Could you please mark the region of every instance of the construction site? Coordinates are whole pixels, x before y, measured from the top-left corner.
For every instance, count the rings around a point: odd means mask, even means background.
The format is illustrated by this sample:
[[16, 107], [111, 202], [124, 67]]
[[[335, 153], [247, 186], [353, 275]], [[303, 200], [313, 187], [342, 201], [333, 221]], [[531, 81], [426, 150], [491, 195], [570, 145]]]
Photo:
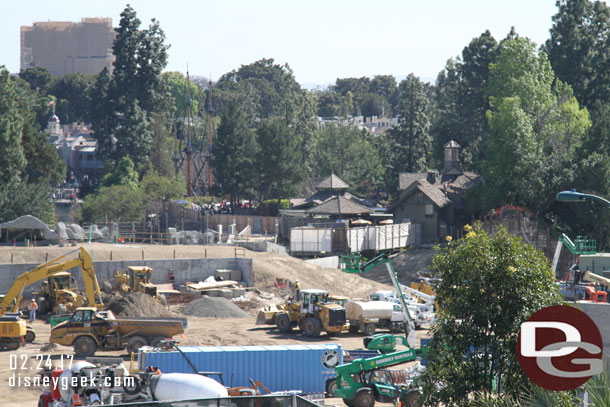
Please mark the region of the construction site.
[[[401, 391], [415, 400], [419, 393], [412, 380], [423, 368], [419, 361], [420, 340], [428, 335], [425, 328], [434, 321], [434, 298], [429, 288], [408, 286], [418, 274], [424, 274], [433, 250], [424, 250], [421, 269], [399, 267], [396, 273], [391, 264], [413, 263], [409, 251], [390, 260], [385, 254], [366, 263], [356, 256], [343, 259], [344, 269], [321, 267], [313, 263], [277, 253], [257, 252], [230, 245], [201, 246], [91, 243], [73, 247], [0, 247], [1, 292], [6, 293], [0, 305], [4, 353], [0, 351], [0, 384], [6, 395], [8, 405], [30, 406], [117, 405], [128, 402], [235, 397], [302, 397], [304, 403], [342, 405], [357, 397], [356, 392], [338, 388], [336, 366], [350, 366], [351, 359], [372, 360], [392, 351], [401, 357], [388, 364], [394, 378], [390, 387], [379, 379], [377, 394], [359, 401], [358, 405], [393, 403]], [[52, 386], [52, 377], [122, 377], [137, 383], [109, 388], [102, 385], [74, 386], [64, 389]], [[38, 302], [37, 320], [28, 321], [31, 300]], [[384, 337], [371, 344], [365, 347], [363, 338]], [[370, 366], [361, 371], [370, 380], [374, 369]], [[396, 296], [396, 289], [405, 291], [401, 302]], [[158, 373], [150, 373], [151, 366], [158, 368]], [[397, 346], [388, 348], [388, 338]]]

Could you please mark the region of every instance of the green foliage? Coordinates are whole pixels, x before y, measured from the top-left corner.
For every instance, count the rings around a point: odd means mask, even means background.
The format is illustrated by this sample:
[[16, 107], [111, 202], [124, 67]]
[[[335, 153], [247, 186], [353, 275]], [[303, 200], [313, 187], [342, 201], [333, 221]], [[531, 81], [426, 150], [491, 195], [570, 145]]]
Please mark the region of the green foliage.
[[300, 141], [291, 128], [285, 125], [283, 120], [264, 120], [259, 125], [256, 131], [256, 139], [258, 146], [257, 172], [261, 185], [265, 187], [258, 190], [265, 197], [272, 196], [285, 197], [290, 193], [292, 188], [303, 176], [301, 161], [302, 157], [299, 151]]
[[180, 175], [173, 178], [161, 176], [153, 170], [145, 174], [141, 182], [143, 190], [148, 200], [170, 200], [182, 197], [186, 191], [185, 182]]
[[279, 209], [290, 209], [290, 199], [283, 199], [279, 200], [279, 207], [278, 204], [278, 199], [267, 199], [269, 200], [262, 201], [259, 206], [260, 213], [266, 216], [277, 216], [279, 212]]
[[139, 221], [144, 218], [146, 206], [146, 202], [144, 193], [140, 188], [133, 189], [126, 185], [114, 185], [106, 187], [102, 187], [94, 194], [86, 195], [82, 209], [82, 216], [84, 221], [93, 223], [98, 222], [112, 222]]
[[19, 182], [26, 166], [26, 162], [22, 145], [22, 135], [24, 124], [24, 118], [22, 114], [19, 110], [18, 99], [14, 83], [7, 70], [0, 66], [0, 158], [0, 185], [10, 184], [14, 184]]
[[421, 172], [428, 168], [431, 152], [431, 138], [429, 132], [430, 123], [427, 113], [428, 101], [423, 83], [414, 74], [410, 74], [399, 86], [399, 101], [397, 112], [400, 117], [399, 126], [391, 129], [387, 132], [393, 153], [393, 157], [388, 157], [391, 162], [391, 170], [388, 176], [391, 184], [391, 190], [396, 192], [399, 172]]
[[275, 64], [273, 59], [262, 59], [248, 65], [242, 65], [239, 69], [223, 75], [216, 84], [216, 89], [226, 92], [226, 96], [215, 99], [215, 104], [221, 108], [231, 100], [235, 100], [242, 95], [249, 95], [250, 100], [253, 104], [253, 109], [241, 107], [249, 120], [256, 118], [269, 118], [273, 116], [285, 116], [293, 112], [294, 106], [292, 106], [294, 96], [298, 93], [303, 92], [294, 77], [293, 72], [287, 64], [281, 65]]
[[29, 84], [31, 89], [39, 93], [45, 94], [51, 85], [52, 83], [52, 77], [50, 73], [47, 68], [39, 67], [32, 67], [20, 72], [19, 77], [24, 80]]
[[89, 122], [89, 113], [91, 109], [91, 87], [95, 84], [96, 75], [74, 73], [76, 74], [67, 74], [53, 79], [50, 87], [48, 93], [56, 98], [56, 104], [55, 109], [56, 113], [63, 123], [82, 122]]
[[[187, 107], [190, 102], [190, 108], [193, 114], [197, 114], [200, 108], [199, 101], [203, 93], [198, 85], [190, 81], [187, 88], [187, 81], [185, 75], [179, 72], [166, 72], [162, 74], [163, 80], [167, 82], [172, 96], [175, 102], [176, 114], [179, 117], [186, 117]], [[191, 97], [189, 101], [189, 90]]]
[[46, 133], [38, 130], [35, 126], [34, 118], [32, 114], [27, 114], [25, 123], [24, 124], [22, 140], [23, 150], [27, 163], [26, 172], [30, 181], [35, 182], [39, 180], [45, 180], [52, 183], [60, 183], [66, 178], [66, 164], [58, 154], [54, 145], [48, 142]]
[[36, 217], [47, 224], [53, 224], [55, 220], [53, 209], [54, 207], [49, 186], [47, 182], [41, 181], [29, 184], [25, 178], [16, 182], [0, 184], [0, 222], [4, 222], [12, 220], [20, 216], [27, 215], [31, 215]]
[[212, 157], [212, 165], [216, 182], [222, 189], [222, 194], [230, 194], [233, 202], [237, 201], [253, 184], [253, 166], [257, 148], [255, 133], [248, 126], [245, 118], [236, 102], [230, 102], [221, 113], [221, 123], [217, 131], [217, 135], [214, 146], [214, 153]]
[[559, 11], [553, 17], [553, 25], [550, 31], [550, 37], [546, 42], [543, 49], [548, 55], [551, 64], [558, 78], [567, 83], [573, 88], [576, 97], [582, 105], [590, 108], [597, 102], [610, 103], [610, 77], [607, 71], [607, 67], [610, 60], [610, 53], [607, 34], [610, 29], [610, 8], [603, 2], [584, 0], [558, 0], [556, 4]]
[[481, 164], [481, 172], [486, 181], [485, 187], [479, 187], [470, 202], [478, 202], [480, 211], [510, 203], [525, 206], [538, 213], [545, 213], [553, 205], [555, 193], [571, 183], [573, 179], [572, 159], [590, 122], [587, 110], [580, 108], [569, 86], [555, 79], [546, 55], [537, 51], [534, 43], [525, 38], [505, 39], [501, 44], [497, 62], [491, 64], [489, 78], [486, 89], [489, 96], [491, 108], [488, 115], [490, 138], [485, 149], [486, 161]]
[[147, 169], [153, 142], [158, 135], [154, 133], [152, 118], [153, 114], [171, 110], [172, 103], [167, 102], [172, 98], [169, 89], [161, 79], [161, 73], [167, 63], [167, 51], [169, 47], [164, 44], [165, 36], [157, 21], [153, 19], [147, 29], [140, 30], [141, 21], [137, 18], [135, 10], [128, 5], [121, 14], [121, 18], [113, 46], [115, 58], [113, 76], [109, 77], [107, 71], [103, 71], [98, 77], [94, 88], [96, 93], [93, 108], [92, 122], [100, 147], [101, 154], [108, 166], [112, 166], [122, 156], [129, 156], [135, 164], [136, 168], [141, 174]]
[[330, 125], [321, 130], [313, 158], [314, 175], [316, 179], [322, 179], [334, 173], [353, 187], [353, 191], [357, 195], [370, 196], [379, 189], [383, 187], [383, 169], [380, 157], [374, 141], [374, 137], [365, 131], [359, 131], [358, 129], [345, 126], [334, 126]]
[[520, 324], [533, 313], [544, 307], [562, 303], [562, 298], [547, 260], [543, 253], [522, 242], [520, 238], [511, 237], [502, 227], [495, 236], [487, 235], [478, 225], [473, 228], [467, 227], [465, 238], [453, 242], [445, 249], [438, 248], [431, 267], [442, 280], [435, 293], [439, 304], [438, 320], [432, 328], [432, 337], [427, 354], [427, 370], [423, 379], [426, 405], [467, 405], [468, 396], [478, 391], [492, 392], [492, 378], [501, 376], [504, 390], [508, 396], [520, 397], [527, 381], [518, 363], [515, 350]]
[[130, 189], [135, 190], [139, 188], [138, 175], [135, 170], [133, 161], [128, 157], [124, 157], [119, 160], [117, 167], [113, 171], [106, 174], [102, 180], [102, 186], [106, 187], [117, 186], [124, 186]]
[[[579, 400], [573, 392], [550, 391], [539, 387], [532, 384], [531, 387], [524, 387], [519, 397], [506, 395], [499, 395], [495, 393], [490, 393], [482, 392], [476, 393], [473, 401], [469, 403], [469, 407], [563, 407], [574, 407], [579, 404]], [[602, 407], [608, 404], [603, 404]]]

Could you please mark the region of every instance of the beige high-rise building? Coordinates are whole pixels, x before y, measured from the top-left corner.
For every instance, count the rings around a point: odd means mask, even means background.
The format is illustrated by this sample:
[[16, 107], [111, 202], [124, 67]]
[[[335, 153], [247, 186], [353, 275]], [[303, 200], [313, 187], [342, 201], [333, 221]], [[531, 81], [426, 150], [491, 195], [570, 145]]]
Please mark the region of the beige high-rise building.
[[36, 22], [31, 26], [22, 26], [20, 31], [21, 39], [21, 70], [33, 67], [40, 67], [47, 68], [52, 75], [59, 76], [69, 73], [99, 73], [106, 66], [111, 72], [114, 59], [112, 48], [115, 35], [111, 18], [83, 18], [80, 23], [76, 22]]

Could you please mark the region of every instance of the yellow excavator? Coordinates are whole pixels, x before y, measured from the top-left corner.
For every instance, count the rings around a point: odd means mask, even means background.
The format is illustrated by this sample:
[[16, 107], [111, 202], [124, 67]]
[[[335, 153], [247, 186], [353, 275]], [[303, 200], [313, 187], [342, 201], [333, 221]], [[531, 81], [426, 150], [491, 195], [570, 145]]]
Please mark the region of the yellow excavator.
[[[19, 275], [4, 296], [0, 296], [0, 348], [13, 350], [19, 347], [24, 336], [25, 342], [32, 342], [35, 338], [35, 333], [32, 327], [26, 325], [24, 320], [19, 317], [19, 306], [23, 297], [24, 289], [34, 283], [47, 278], [51, 278], [51, 286], [54, 282], [52, 278], [58, 275], [62, 278], [66, 271], [80, 266], [85, 284], [86, 295], [90, 306], [102, 310], [103, 304], [98, 282], [89, 253], [83, 247], [49, 261]], [[79, 251], [78, 258], [63, 260], [68, 256]], [[57, 294], [61, 291], [56, 284]]]

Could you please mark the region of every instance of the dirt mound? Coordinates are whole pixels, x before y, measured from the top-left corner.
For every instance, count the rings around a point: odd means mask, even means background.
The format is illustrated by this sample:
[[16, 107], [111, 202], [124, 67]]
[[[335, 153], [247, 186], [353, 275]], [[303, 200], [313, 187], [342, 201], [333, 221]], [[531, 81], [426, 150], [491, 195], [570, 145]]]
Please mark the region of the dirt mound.
[[117, 294], [104, 297], [104, 309], [112, 311], [116, 316], [135, 317], [177, 317], [174, 313], [170, 311], [152, 297], [146, 294], [138, 292], [131, 292], [133, 293]]
[[374, 291], [390, 289], [392, 287], [362, 277], [357, 274], [351, 274], [343, 272], [337, 269], [325, 268], [317, 266], [299, 259], [286, 256], [266, 256], [253, 258], [254, 286], [265, 291], [270, 291], [277, 295], [286, 290], [291, 294], [291, 290], [276, 289], [275, 280], [283, 288], [285, 279], [292, 286], [296, 280], [299, 280], [302, 289], [322, 289], [336, 295], [341, 295], [353, 298], [365, 298]]
[[233, 303], [225, 298], [219, 297], [213, 297], [203, 296], [203, 297], [188, 304], [182, 311], [183, 314], [191, 316], [219, 318], [240, 318], [249, 317], [248, 314]]

